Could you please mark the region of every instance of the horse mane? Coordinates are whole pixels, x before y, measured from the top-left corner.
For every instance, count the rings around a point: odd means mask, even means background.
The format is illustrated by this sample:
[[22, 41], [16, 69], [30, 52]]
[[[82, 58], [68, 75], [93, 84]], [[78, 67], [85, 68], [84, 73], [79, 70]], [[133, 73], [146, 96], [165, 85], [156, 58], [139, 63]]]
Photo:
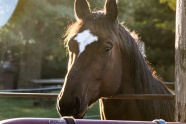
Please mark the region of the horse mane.
[[[142, 55], [137, 45], [138, 39], [138, 37], [133, 37], [128, 29], [121, 24], [119, 23], [118, 22], [117, 26], [109, 25], [112, 23], [108, 20], [109, 19], [105, 17], [104, 12], [100, 11], [91, 13], [88, 17], [87, 17], [83, 20], [76, 22], [70, 26], [69, 27], [65, 35], [65, 43], [66, 43], [80, 30], [82, 26], [84, 26], [88, 25], [95, 29], [97, 27], [93, 27], [95, 26], [99, 27], [98, 29], [103, 31], [106, 30], [115, 34], [118, 35], [120, 46], [121, 44], [121, 51], [129, 56], [130, 66], [131, 72], [130, 70], [132, 82], [135, 90], [135, 94], [169, 94], [171, 93], [168, 89], [157, 77], [154, 73], [156, 72], [154, 71], [153, 71], [148, 63]], [[166, 120], [171, 120], [168, 118], [174, 118], [174, 102], [171, 100], [136, 100], [137, 101], [143, 117], [146, 118], [153, 120], [154, 118], [152, 117], [162, 118]], [[100, 26], [102, 27], [101, 29]]]
[[[151, 68], [147, 60], [146, 61], [139, 50], [138, 45], [137, 47], [138, 39], [136, 35], [135, 38], [131, 34], [131, 33], [128, 28], [125, 27], [120, 24], [119, 27], [119, 41], [121, 45], [121, 49], [125, 54], [127, 53], [130, 59], [130, 63], [131, 73], [134, 85], [136, 90], [135, 92], [138, 93], [148, 94], [151, 93], [156, 93], [160, 91], [157, 88], [157, 87], [152, 86], [157, 84], [157, 81], [164, 86], [161, 81], [157, 77], [154, 70]], [[146, 87], [145, 89], [143, 88]], [[155, 92], [154, 89], [154, 88], [155, 88]], [[164, 93], [166, 92], [161, 92]], [[168, 93], [167, 91], [166, 93]]]
[[[138, 39], [132, 37], [130, 31], [126, 28], [120, 24], [119, 27], [119, 34], [121, 46], [122, 51], [127, 53], [130, 59], [131, 77], [133, 83], [134, 89], [136, 94], [171, 94], [171, 93], [168, 89], [158, 78], [155, 74], [155, 70], [154, 72], [148, 63], [148, 62], [142, 55], [137, 45]], [[137, 100], [139, 107], [140, 108], [143, 115], [143, 117], [154, 120], [153, 116], [154, 117], [160, 117], [166, 120], [169, 120], [169, 118], [174, 118], [174, 106], [173, 101], [169, 100], [150, 100], [145, 101]], [[157, 113], [160, 112], [161, 110], [161, 113]]]

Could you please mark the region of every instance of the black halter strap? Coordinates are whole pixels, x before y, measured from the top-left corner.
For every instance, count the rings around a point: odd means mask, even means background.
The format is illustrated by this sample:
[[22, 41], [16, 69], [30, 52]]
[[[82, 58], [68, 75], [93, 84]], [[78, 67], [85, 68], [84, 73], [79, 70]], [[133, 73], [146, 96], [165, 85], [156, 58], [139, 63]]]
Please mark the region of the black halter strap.
[[63, 117], [63, 118], [67, 123], [68, 124], [76, 124], [75, 120], [73, 118], [69, 117]]

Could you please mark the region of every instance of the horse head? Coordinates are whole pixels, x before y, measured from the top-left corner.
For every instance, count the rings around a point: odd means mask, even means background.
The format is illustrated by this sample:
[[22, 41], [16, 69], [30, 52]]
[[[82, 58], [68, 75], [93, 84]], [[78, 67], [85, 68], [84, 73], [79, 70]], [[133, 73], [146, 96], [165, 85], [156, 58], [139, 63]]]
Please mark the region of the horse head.
[[118, 41], [118, 35], [117, 29], [119, 24], [117, 18], [118, 11], [117, 9], [117, 5], [115, 0], [106, 0], [103, 11], [91, 12], [88, 2], [85, 0], [75, 0], [74, 5], [74, 10], [76, 19], [75, 23], [71, 25], [67, 31], [66, 38], [66, 44], [69, 54], [68, 71], [66, 75], [64, 85], [59, 95], [58, 94], [57, 109], [61, 116], [72, 116], [76, 118], [82, 118], [84, 115], [88, 106], [89, 106], [100, 98], [102, 97], [115, 95], [119, 88], [121, 81], [122, 69], [122, 65], [120, 45]]

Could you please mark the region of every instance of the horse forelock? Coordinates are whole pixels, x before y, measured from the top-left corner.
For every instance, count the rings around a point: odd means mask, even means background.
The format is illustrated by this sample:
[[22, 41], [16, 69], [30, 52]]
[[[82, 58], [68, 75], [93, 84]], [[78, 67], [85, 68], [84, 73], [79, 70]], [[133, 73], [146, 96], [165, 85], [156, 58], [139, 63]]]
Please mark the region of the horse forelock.
[[102, 33], [99, 35], [104, 35], [104, 33], [109, 31], [114, 30], [114, 26], [111, 23], [113, 22], [106, 17], [104, 12], [102, 11], [96, 11], [92, 13], [84, 19], [82, 20], [77, 21], [68, 27], [68, 28], [64, 36], [65, 38], [65, 43], [69, 41], [72, 37], [74, 37], [77, 33], [82, 32], [82, 28], [84, 30], [90, 30], [90, 32], [99, 33], [97, 34]]
[[75, 36], [81, 27], [82, 23], [83, 22], [80, 21], [76, 22], [70, 25], [65, 33], [66, 34], [62, 37], [66, 38], [64, 40], [64, 44], [67, 45], [66, 43], [73, 37]]

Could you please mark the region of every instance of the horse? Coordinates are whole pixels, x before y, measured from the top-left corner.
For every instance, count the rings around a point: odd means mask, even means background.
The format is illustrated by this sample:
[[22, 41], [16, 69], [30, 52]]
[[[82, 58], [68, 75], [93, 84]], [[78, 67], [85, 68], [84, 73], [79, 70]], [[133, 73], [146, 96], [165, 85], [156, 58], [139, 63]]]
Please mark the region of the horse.
[[74, 0], [74, 11], [76, 20], [67, 30], [65, 36], [65, 44], [68, 50], [69, 59], [67, 72], [64, 84], [58, 96], [56, 106], [57, 110], [61, 117], [66, 116], [71, 116], [75, 118], [83, 118], [88, 107], [90, 106], [99, 99], [100, 105], [100, 111], [101, 119], [114, 120], [126, 120], [151, 121], [155, 119], [163, 119], [167, 121], [174, 121], [174, 100], [144, 100], [100, 99], [102, 97], [111, 97], [120, 94], [171, 94], [171, 92], [153, 72], [145, 58], [142, 55], [137, 45], [137, 38], [134, 38], [130, 31], [119, 22], [117, 4], [115, 0], [106, 0], [104, 6], [104, 10], [95, 11], [91, 11], [90, 6], [87, 0]]

